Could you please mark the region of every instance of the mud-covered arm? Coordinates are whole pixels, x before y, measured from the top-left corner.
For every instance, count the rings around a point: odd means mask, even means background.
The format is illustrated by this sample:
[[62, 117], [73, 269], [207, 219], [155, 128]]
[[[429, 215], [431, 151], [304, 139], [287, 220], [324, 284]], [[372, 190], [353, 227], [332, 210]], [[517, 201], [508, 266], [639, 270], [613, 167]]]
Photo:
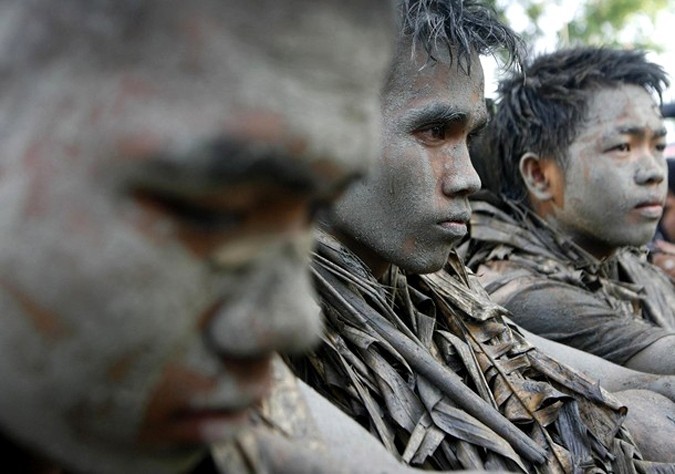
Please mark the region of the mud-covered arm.
[[591, 378], [598, 381], [602, 387], [611, 392], [617, 392], [626, 390], [639, 389], [650, 390], [661, 394], [675, 402], [675, 376], [646, 373], [621, 366], [613, 363], [589, 353], [546, 339], [520, 328], [520, 330], [528, 341], [553, 358], [582, 372]]
[[612, 307], [603, 298], [579, 287], [540, 276], [530, 276], [505, 285], [493, 294], [494, 299], [512, 313], [511, 318], [516, 324], [537, 335], [595, 355], [614, 363], [643, 372], [675, 375], [675, 332], [657, 327], [645, 321], [636, 319], [629, 312], [625, 312], [619, 307]]
[[639, 371], [660, 374], [666, 374], [671, 375], [675, 374], [675, 335], [670, 335], [657, 340], [637, 353], [625, 362], [626, 367]]
[[[329, 454], [343, 471], [339, 472], [356, 473], [369, 472], [387, 474], [414, 474], [422, 471], [403, 464], [384, 448], [385, 447], [355, 421], [349, 417], [307, 385], [299, 381], [300, 389], [305, 398], [325, 443], [329, 448]], [[459, 471], [468, 473], [477, 471]], [[335, 472], [328, 469], [326, 472]]]

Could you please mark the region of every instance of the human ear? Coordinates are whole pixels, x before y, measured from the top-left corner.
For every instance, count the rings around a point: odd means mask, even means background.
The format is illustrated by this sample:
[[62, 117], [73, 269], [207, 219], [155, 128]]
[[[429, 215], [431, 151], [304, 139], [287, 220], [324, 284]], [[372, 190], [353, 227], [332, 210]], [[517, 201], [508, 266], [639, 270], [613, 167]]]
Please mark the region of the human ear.
[[545, 159], [534, 153], [528, 152], [521, 157], [519, 163], [519, 171], [531, 197], [541, 201], [547, 201], [554, 198], [550, 169], [555, 164], [549, 159]]

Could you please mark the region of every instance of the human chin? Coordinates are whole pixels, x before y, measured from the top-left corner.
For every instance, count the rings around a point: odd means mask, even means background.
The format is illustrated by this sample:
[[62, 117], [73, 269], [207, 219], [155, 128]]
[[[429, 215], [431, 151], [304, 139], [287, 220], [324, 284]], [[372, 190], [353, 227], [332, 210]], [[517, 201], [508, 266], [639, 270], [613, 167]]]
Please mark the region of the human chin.
[[402, 254], [397, 265], [404, 270], [410, 273], [417, 274], [424, 274], [433, 273], [443, 268], [447, 260], [451, 249], [447, 247], [440, 248], [419, 250], [411, 253]]
[[174, 448], [165, 450], [137, 448], [129, 446], [115, 447], [105, 444], [100, 444], [93, 440], [79, 440], [76, 444], [68, 448], [67, 453], [59, 453], [56, 458], [63, 457], [65, 467], [76, 472], [94, 472], [102, 474], [115, 474], [119, 473], [134, 474], [143, 474], [147, 473], [160, 474], [177, 474], [187, 472], [201, 461], [209, 453], [206, 447], [184, 448]]
[[617, 229], [617, 240], [620, 241], [619, 246], [631, 246], [640, 247], [649, 243], [654, 235], [657, 225], [655, 224], [642, 224], [644, 225], [627, 227], [631, 231], [625, 232], [626, 228], [622, 229]]

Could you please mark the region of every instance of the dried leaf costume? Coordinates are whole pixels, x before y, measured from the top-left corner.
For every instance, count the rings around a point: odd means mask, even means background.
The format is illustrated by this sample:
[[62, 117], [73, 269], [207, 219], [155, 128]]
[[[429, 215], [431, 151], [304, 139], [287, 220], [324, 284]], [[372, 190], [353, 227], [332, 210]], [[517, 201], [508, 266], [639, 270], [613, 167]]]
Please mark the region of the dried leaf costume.
[[646, 259], [646, 251], [626, 247], [602, 262], [590, 255], [565, 236], [557, 232], [524, 206], [486, 194], [472, 202], [471, 241], [462, 247], [467, 265], [475, 272], [494, 301], [512, 311], [514, 321], [526, 329], [542, 336], [599, 356], [618, 364], [623, 364], [635, 354], [662, 337], [675, 333], [675, 289], [668, 277]]
[[282, 472], [307, 473], [314, 472], [328, 472], [336, 474], [348, 474], [350, 470], [341, 466], [337, 466], [322, 439], [310, 409], [298, 386], [297, 380], [286, 365], [277, 356], [273, 365], [273, 381], [271, 393], [250, 414], [249, 427], [230, 440], [214, 444], [211, 449], [211, 467], [204, 463], [205, 467], [194, 474], [210, 474], [216, 472], [226, 474], [270, 474]]
[[506, 310], [492, 303], [473, 275], [468, 274], [458, 257], [452, 254], [446, 270], [427, 276], [408, 276], [394, 267], [381, 283], [356, 256], [330, 236], [321, 233], [313, 267], [317, 289], [327, 325], [322, 346], [310, 356], [292, 362], [297, 373], [323, 395], [363, 425], [403, 462], [433, 470], [474, 469], [503, 469], [528, 472], [644, 472], [653, 467], [643, 461], [622, 424], [626, 409], [595, 383], [539, 352], [503, 320]]

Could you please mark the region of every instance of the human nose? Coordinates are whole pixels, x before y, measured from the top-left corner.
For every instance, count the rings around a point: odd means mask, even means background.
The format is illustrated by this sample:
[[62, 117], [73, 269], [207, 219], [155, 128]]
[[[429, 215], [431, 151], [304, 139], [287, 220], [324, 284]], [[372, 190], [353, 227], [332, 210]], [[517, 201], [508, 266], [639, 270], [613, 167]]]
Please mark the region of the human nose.
[[637, 163], [635, 174], [635, 182], [640, 185], [655, 184], [661, 183], [666, 178], [666, 162], [662, 155], [655, 154], [651, 151], [644, 151], [640, 159]]
[[449, 197], [460, 196], [467, 196], [476, 192], [481, 189], [481, 180], [470, 159], [468, 148], [465, 144], [455, 149], [450, 151], [445, 155], [445, 159], [443, 164], [442, 185], [443, 194]]
[[223, 292], [226, 296], [220, 306], [205, 324], [204, 332], [206, 340], [216, 353], [233, 357], [255, 357], [273, 352], [296, 353], [309, 349], [317, 342], [322, 326], [319, 309], [313, 298], [313, 291], [310, 281], [308, 266], [311, 237], [310, 233], [302, 239], [295, 239], [275, 244], [244, 270], [240, 270], [231, 278], [225, 280]]

